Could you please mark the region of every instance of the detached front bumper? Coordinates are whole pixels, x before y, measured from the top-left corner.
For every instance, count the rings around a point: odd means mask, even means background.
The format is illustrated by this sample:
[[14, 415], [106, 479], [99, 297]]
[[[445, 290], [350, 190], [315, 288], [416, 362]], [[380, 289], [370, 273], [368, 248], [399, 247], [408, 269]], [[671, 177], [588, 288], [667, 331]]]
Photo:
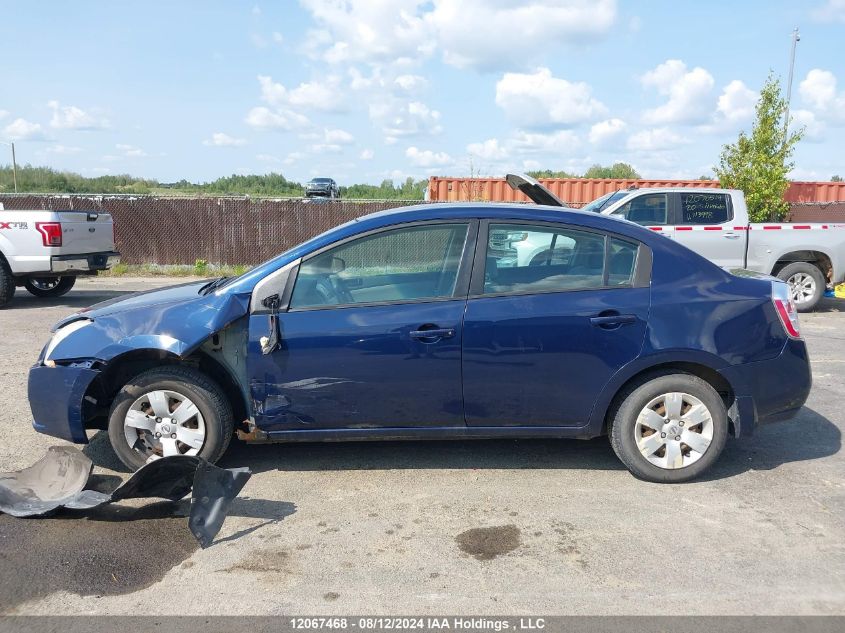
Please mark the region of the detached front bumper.
[[88, 439], [85, 430], [83, 415], [84, 396], [89, 386], [100, 372], [83, 367], [61, 366], [49, 367], [42, 365], [36, 365], [30, 369], [28, 381], [28, 397], [33, 417], [33, 426], [36, 431], [76, 443], [87, 443]]
[[55, 273], [92, 272], [109, 269], [120, 262], [120, 253], [112, 251], [111, 252], [93, 253], [77, 255], [59, 255], [51, 257], [51, 271]]

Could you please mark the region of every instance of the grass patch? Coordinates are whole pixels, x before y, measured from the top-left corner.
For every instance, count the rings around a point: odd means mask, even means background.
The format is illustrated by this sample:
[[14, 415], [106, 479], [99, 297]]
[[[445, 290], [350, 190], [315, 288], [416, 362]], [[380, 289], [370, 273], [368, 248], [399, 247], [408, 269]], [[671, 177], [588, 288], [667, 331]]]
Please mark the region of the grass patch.
[[201, 259], [192, 265], [129, 264], [119, 263], [109, 270], [100, 272], [98, 276], [107, 277], [154, 277], [158, 276], [179, 277], [203, 277], [214, 278], [224, 276], [238, 276], [249, 270], [252, 266], [240, 265], [231, 266], [210, 264]]

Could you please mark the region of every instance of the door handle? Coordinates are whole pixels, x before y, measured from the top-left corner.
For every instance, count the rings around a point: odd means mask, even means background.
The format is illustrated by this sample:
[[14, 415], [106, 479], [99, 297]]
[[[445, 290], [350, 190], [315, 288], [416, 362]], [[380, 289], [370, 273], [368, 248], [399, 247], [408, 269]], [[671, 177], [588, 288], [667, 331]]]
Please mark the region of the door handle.
[[727, 239], [736, 239], [740, 237], [740, 235], [736, 233], [730, 232], [726, 233], [723, 233], [723, 237]]
[[601, 315], [590, 318], [590, 323], [595, 326], [605, 329], [615, 329], [623, 325], [632, 324], [637, 321], [636, 315], [628, 314], [614, 314], [610, 315]]
[[431, 328], [433, 329], [416, 330], [409, 333], [410, 338], [422, 341], [427, 343], [436, 341], [445, 338], [451, 338], [455, 336], [455, 328]]

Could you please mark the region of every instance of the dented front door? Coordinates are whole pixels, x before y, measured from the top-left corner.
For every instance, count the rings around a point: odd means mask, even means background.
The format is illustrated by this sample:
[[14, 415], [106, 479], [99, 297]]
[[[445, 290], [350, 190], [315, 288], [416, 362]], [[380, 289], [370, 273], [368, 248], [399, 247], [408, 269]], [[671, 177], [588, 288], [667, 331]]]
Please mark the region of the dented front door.
[[477, 223], [470, 221], [442, 221], [386, 227], [345, 241], [304, 258], [279, 303], [277, 345], [268, 334], [269, 315], [253, 313], [250, 318], [248, 365], [256, 424], [268, 433], [294, 430], [380, 428], [464, 427], [461, 375], [461, 351], [464, 311]]

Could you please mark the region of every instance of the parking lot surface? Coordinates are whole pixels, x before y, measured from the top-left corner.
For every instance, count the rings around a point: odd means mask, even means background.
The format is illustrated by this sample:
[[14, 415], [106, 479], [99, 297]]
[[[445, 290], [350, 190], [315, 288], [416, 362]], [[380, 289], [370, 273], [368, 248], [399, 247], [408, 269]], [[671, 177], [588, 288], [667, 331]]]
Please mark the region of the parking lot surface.
[[[554, 440], [344, 443], [247, 446], [234, 441], [221, 466], [250, 466], [254, 472], [213, 546], [201, 551], [186, 528], [186, 502], [110, 506], [87, 515], [65, 511], [48, 519], [15, 519], [0, 515], [0, 612], [38, 614], [515, 614], [845, 614], [845, 460], [840, 445], [845, 416], [845, 302], [825, 301], [818, 312], [800, 317], [813, 360], [814, 390], [797, 419], [764, 427], [751, 440], [730, 441], [719, 462], [703, 480], [676, 486], [636, 481], [618, 461], [605, 438], [584, 442]], [[70, 294], [58, 300], [38, 300], [19, 289], [14, 302], [0, 313], [0, 472], [28, 466], [61, 441], [33, 432], [26, 394], [26, 376], [57, 319], [86, 305], [126, 293], [184, 281], [180, 279], [99, 279], [81, 280]], [[101, 431], [85, 449], [102, 480], [127, 475]]]

